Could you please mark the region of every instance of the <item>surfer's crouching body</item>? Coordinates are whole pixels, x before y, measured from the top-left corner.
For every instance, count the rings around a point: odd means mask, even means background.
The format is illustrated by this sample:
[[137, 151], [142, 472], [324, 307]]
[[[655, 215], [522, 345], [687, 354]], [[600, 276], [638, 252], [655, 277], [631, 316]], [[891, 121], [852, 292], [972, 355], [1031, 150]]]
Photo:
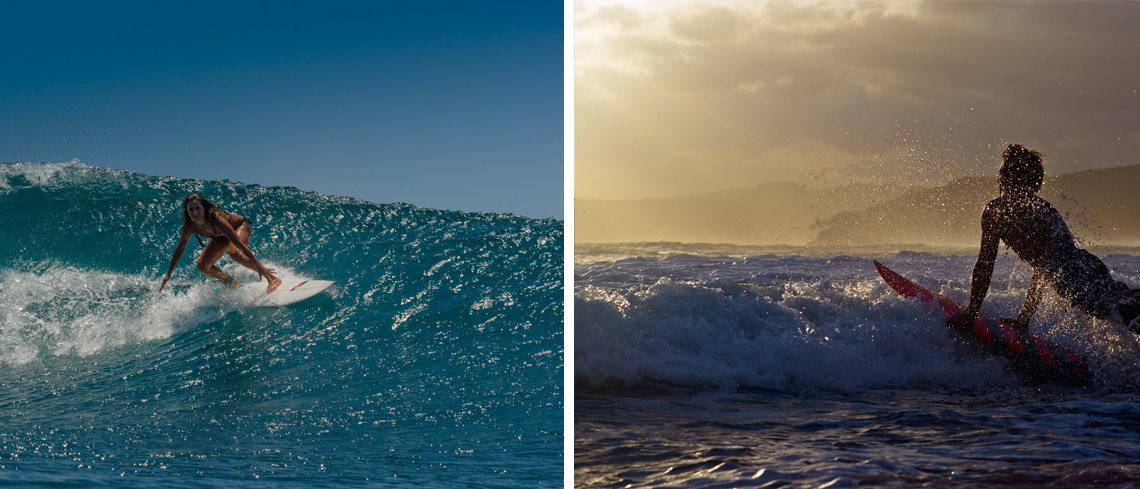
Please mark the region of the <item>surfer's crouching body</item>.
[[199, 194], [194, 192], [184, 199], [182, 206], [182, 224], [179, 242], [159, 291], [163, 289], [180, 259], [191, 236], [196, 234], [206, 236], [210, 239], [199, 259], [197, 267], [203, 274], [221, 281], [230, 288], [237, 285], [236, 280], [215, 264], [227, 251], [234, 261], [258, 273], [259, 277], [265, 277], [268, 282], [267, 292], [272, 292], [281, 284], [281, 280], [274, 275], [272, 269], [268, 269], [263, 266], [248, 247], [251, 227], [248, 219], [222, 210]]
[[1027, 327], [1042, 298], [1046, 283], [1073, 306], [1095, 317], [1122, 323], [1134, 332], [1140, 333], [1140, 289], [1131, 291], [1127, 285], [1112, 278], [1108, 269], [1100, 259], [1075, 245], [1073, 237], [1060, 214], [1049, 202], [1037, 195], [1044, 178], [1042, 154], [1019, 144], [1011, 144], [1002, 153], [1003, 162], [999, 171], [1001, 196], [989, 202], [982, 213], [982, 234], [980, 250], [972, 273], [969, 305], [966, 310], [950, 320], [960, 325], [974, 321], [989, 289], [1000, 240], [1004, 242], [1023, 260], [1034, 268], [1025, 301], [1017, 318], [1007, 320], [1022, 330]]

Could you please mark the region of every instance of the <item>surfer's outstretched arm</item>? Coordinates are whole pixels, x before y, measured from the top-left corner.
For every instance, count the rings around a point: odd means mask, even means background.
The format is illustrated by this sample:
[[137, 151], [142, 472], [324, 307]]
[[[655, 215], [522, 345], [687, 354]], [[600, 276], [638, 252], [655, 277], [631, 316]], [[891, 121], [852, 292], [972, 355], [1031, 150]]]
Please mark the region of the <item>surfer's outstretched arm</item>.
[[977, 315], [988, 292], [997, 255], [999, 242], [999, 237], [993, 229], [992, 222], [984, 213], [982, 222], [983, 232], [979, 253], [972, 272], [970, 298], [966, 313], [972, 321]]
[[182, 226], [179, 243], [174, 253], [168, 270], [164, 277], [160, 286], [159, 292], [161, 292], [167, 282], [171, 277], [172, 273], [184, 252], [191, 233], [189, 233], [185, 226]]
[[982, 235], [981, 244], [978, 256], [972, 271], [969, 305], [966, 310], [948, 319], [951, 325], [961, 328], [971, 323], [977, 318], [982, 304], [988, 292], [997, 255], [999, 242], [999, 236], [995, 227], [995, 221], [989, 212], [983, 212], [982, 219]]
[[1043, 270], [1039, 268], [1034, 268], [1034, 272], [1027, 290], [1026, 299], [1019, 314], [1018, 318], [1013, 321], [1015, 327], [1023, 329], [1027, 328], [1030, 320], [1035, 313], [1039, 305], [1044, 293], [1046, 283]]

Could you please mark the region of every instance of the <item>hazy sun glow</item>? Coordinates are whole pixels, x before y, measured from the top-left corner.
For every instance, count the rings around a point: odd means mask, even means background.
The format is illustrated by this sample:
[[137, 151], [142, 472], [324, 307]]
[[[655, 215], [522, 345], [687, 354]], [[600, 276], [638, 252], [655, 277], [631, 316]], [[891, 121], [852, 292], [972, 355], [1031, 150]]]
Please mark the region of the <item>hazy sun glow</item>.
[[[1133, 31], [1140, 22], [1140, 3], [849, 1], [704, 1], [672, 2], [583, 0], [575, 3], [575, 198], [613, 201], [680, 197], [751, 188], [771, 182], [796, 182], [817, 188], [858, 183], [883, 185], [942, 184], [959, 177], [991, 175], [1003, 144], [1019, 140], [1048, 153], [1051, 174], [1140, 163], [1140, 94], [1140, 48]], [[592, 216], [578, 216], [579, 224], [591, 225]]]

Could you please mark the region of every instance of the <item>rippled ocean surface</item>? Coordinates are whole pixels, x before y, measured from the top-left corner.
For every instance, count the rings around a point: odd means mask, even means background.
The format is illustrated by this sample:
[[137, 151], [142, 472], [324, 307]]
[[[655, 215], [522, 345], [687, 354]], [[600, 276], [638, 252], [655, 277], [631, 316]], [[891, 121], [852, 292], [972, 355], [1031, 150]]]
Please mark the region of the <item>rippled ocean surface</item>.
[[[953, 339], [943, 322], [888, 287], [874, 270], [873, 258], [939, 293], [965, 300], [974, 255], [864, 249], [859, 256], [812, 253], [654, 245], [577, 250], [575, 258], [575, 485], [579, 487], [1070, 487], [1135, 487], [1140, 484], [1140, 346], [1137, 335], [1069, 309], [1050, 291], [1031, 325], [1033, 332], [1086, 353], [1095, 377], [1089, 386], [1042, 383], [1013, 371], [1004, 357], [994, 357]], [[1016, 316], [1031, 271], [1010, 254], [1001, 255], [983, 314]], [[1112, 253], [1104, 258], [1119, 279], [1140, 287], [1140, 256]]]
[[[511, 215], [438, 211], [405, 204], [380, 204], [284, 188], [150, 176], [74, 163], [0, 164], [0, 398], [0, 483], [34, 487], [557, 487], [563, 485], [563, 222]], [[336, 281], [330, 291], [295, 306], [256, 309], [221, 291], [195, 269], [198, 244], [193, 240], [165, 292], [155, 293], [178, 240], [181, 199], [197, 191], [226, 209], [254, 219], [251, 248], [266, 265], [284, 275]], [[226, 257], [219, 264], [243, 282], [258, 278]]]

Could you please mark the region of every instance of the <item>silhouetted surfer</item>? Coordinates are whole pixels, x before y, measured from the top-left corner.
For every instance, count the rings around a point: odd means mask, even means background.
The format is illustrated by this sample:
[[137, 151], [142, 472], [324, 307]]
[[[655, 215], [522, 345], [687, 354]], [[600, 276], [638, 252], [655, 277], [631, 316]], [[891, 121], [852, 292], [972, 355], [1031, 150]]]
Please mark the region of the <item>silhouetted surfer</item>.
[[248, 246], [251, 229], [249, 220], [244, 217], [224, 211], [197, 193], [192, 193], [184, 199], [182, 206], [183, 221], [179, 242], [159, 291], [163, 289], [180, 259], [191, 235], [197, 234], [209, 237], [209, 242], [199, 259], [197, 268], [204, 274], [223, 282], [228, 288], [238, 285], [234, 278], [214, 264], [228, 251], [231, 258], [238, 263], [258, 273], [259, 277], [265, 277], [268, 282], [267, 292], [272, 292], [281, 284], [281, 280], [273, 275], [273, 270], [265, 268], [256, 258]]
[[1011, 144], [1002, 153], [1002, 164], [999, 171], [1001, 196], [989, 202], [981, 215], [982, 234], [980, 251], [972, 273], [970, 300], [966, 311], [950, 319], [957, 324], [972, 322], [977, 316], [989, 288], [1000, 240], [1004, 242], [1023, 260], [1033, 267], [1033, 274], [1029, 284], [1026, 299], [1017, 318], [1009, 321], [1015, 326], [1024, 329], [1037, 309], [1047, 283], [1072, 305], [1095, 317], [1120, 322], [1134, 332], [1140, 333], [1140, 289], [1129, 290], [1127, 285], [1112, 278], [1108, 269], [1100, 259], [1075, 245], [1073, 237], [1058, 211], [1046, 200], [1037, 195], [1044, 178], [1042, 154], [1019, 144]]

